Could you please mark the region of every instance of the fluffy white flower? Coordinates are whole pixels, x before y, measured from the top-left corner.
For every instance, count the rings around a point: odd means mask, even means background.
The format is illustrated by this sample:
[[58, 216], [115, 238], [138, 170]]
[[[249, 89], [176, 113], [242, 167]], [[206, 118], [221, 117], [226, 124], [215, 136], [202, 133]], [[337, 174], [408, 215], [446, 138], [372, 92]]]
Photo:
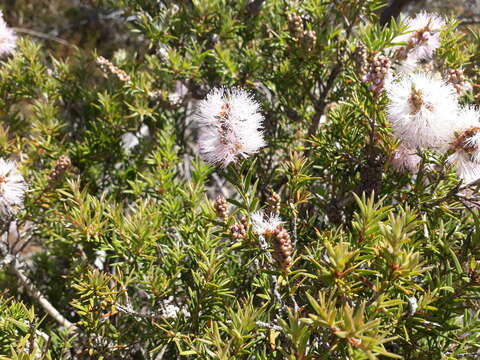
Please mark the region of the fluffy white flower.
[[450, 146], [453, 154], [449, 156], [448, 161], [457, 168], [457, 175], [466, 182], [470, 182], [480, 178], [480, 112], [473, 107], [467, 107], [460, 110], [458, 117], [458, 126]]
[[253, 226], [253, 231], [259, 235], [263, 235], [268, 232], [273, 232], [277, 227], [283, 223], [278, 215], [274, 215], [266, 216], [263, 211], [257, 211], [252, 214], [250, 218]]
[[418, 147], [423, 148], [434, 148], [438, 150], [447, 150], [458, 121], [458, 107], [455, 89], [440, 79], [436, 79], [427, 74], [421, 73], [413, 73], [403, 76], [397, 80], [387, 84], [387, 91], [390, 102], [387, 108], [387, 114], [392, 126], [395, 136], [400, 139], [405, 146], [415, 149]]
[[405, 45], [399, 45], [394, 48], [398, 58], [404, 59], [409, 63], [414, 63], [420, 60], [431, 59], [435, 50], [440, 46], [440, 32], [446, 23], [442, 18], [437, 15], [425, 12], [421, 12], [414, 17], [415, 18], [410, 17], [404, 20], [405, 25], [407, 26], [406, 33], [396, 37], [393, 41], [395, 43], [405, 43]]
[[3, 56], [12, 53], [16, 46], [16, 40], [17, 38], [13, 30], [9, 28], [4, 20], [2, 11], [0, 11], [0, 56]]
[[448, 160], [451, 164], [455, 166], [457, 171], [457, 176], [465, 182], [463, 183], [469, 183], [474, 181], [480, 178], [480, 164], [472, 161], [467, 158], [463, 153], [456, 152], [449, 156]]
[[14, 214], [23, 204], [23, 199], [26, 188], [26, 184], [22, 175], [18, 171], [15, 162], [0, 158], [0, 214], [7, 215]]
[[416, 174], [418, 171], [419, 164], [422, 158], [416, 153], [416, 150], [408, 148], [401, 143], [398, 148], [394, 150], [391, 162], [393, 169], [399, 172], [407, 171], [411, 173]]
[[247, 91], [239, 89], [218, 88], [211, 91], [200, 104], [195, 119], [199, 127], [199, 145], [202, 158], [208, 163], [225, 167], [239, 156], [247, 157], [266, 145], [263, 138], [262, 125], [263, 117], [260, 112], [260, 106]]

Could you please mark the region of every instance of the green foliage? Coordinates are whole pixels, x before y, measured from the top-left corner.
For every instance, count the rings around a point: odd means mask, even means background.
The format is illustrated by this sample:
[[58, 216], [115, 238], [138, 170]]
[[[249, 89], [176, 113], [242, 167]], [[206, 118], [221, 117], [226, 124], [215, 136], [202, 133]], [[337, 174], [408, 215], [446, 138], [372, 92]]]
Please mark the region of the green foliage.
[[[95, 0], [89, 5], [100, 18], [115, 20], [116, 33], [104, 45], [100, 34], [92, 33], [94, 39], [61, 48], [57, 40], [21, 36], [16, 53], [0, 61], [0, 157], [15, 159], [28, 184], [24, 207], [15, 218], [1, 223], [0, 289], [8, 289], [0, 298], [0, 359], [328, 359], [474, 359], [479, 356], [480, 226], [476, 185], [467, 190], [447, 164], [447, 156], [422, 152], [417, 175], [396, 171], [392, 163], [397, 144], [384, 111], [389, 99], [382, 93], [375, 95], [361, 79], [356, 50], [363, 46], [369, 58], [378, 53], [390, 54], [395, 37], [406, 30], [401, 20], [381, 28], [377, 18], [385, 2], [378, 0], [295, 1], [267, 0], [257, 9], [252, 1], [210, 0], [172, 1], [142, 0]], [[267, 146], [252, 157], [217, 170], [200, 160], [192, 114], [210, 89], [222, 85], [250, 89], [262, 106]], [[453, 19], [442, 34], [442, 46], [437, 50], [439, 71], [463, 67], [471, 82], [478, 82], [479, 33], [460, 33]], [[289, 267], [282, 266], [273, 236], [258, 235], [252, 220], [254, 211], [280, 216], [293, 247]], [[17, 265], [56, 310], [74, 325], [63, 325], [15, 272]], [[33, 15], [30, 5], [21, 0], [17, 8], [5, 7], [9, 16], [27, 20]], [[227, 197], [228, 211], [224, 218], [218, 214], [214, 198], [221, 193]], [[462, 103], [473, 104], [479, 88], [475, 87], [459, 98]], [[289, 18], [293, 13], [301, 18], [301, 29], [293, 30]], [[61, 155], [71, 158], [71, 164], [58, 171]], [[98, 63], [100, 53], [112, 61], [110, 69]], [[53, 8], [67, 9], [63, 1], [53, 1]], [[81, 17], [81, 10], [74, 8], [68, 16]], [[305, 31], [315, 33], [315, 39], [305, 40]], [[3, 255], [4, 244], [15, 260]], [[59, 15], [58, 27], [66, 20]]]

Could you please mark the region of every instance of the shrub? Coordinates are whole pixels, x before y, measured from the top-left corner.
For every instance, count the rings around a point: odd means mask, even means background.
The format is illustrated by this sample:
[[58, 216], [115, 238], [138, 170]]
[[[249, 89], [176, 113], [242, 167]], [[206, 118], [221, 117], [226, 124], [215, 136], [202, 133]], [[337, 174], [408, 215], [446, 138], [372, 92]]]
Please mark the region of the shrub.
[[379, 26], [380, 0], [237, 1], [217, 0], [188, 1], [108, 0], [91, 2], [101, 14], [109, 13], [131, 30], [112, 54], [110, 43], [93, 51], [86, 47], [69, 45], [66, 53], [17, 32], [17, 40], [7, 24], [0, 23], [0, 117], [0, 216], [3, 235], [0, 244], [0, 359], [390, 359], [473, 359], [478, 358], [480, 226], [479, 211], [480, 145], [478, 101], [478, 30], [466, 28], [453, 19], [425, 13]]

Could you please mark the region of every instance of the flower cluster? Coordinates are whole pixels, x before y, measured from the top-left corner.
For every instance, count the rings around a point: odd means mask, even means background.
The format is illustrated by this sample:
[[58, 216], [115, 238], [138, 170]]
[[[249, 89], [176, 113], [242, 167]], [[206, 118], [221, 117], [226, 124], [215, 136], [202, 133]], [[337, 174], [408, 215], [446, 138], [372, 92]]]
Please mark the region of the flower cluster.
[[409, 148], [431, 148], [444, 151], [448, 146], [452, 134], [455, 129], [456, 119], [458, 107], [455, 88], [449, 84], [426, 73], [412, 73], [403, 75], [388, 85], [387, 91], [390, 102], [387, 108], [387, 113], [395, 135]]
[[8, 26], [4, 20], [2, 12], [0, 10], [0, 56], [4, 56], [9, 54], [13, 52], [16, 46], [16, 42], [17, 38], [13, 30], [10, 28]]
[[292, 265], [292, 258], [293, 248], [290, 236], [287, 230], [283, 227], [282, 222], [279, 216], [273, 214], [266, 216], [261, 210], [252, 214], [251, 219], [253, 226], [253, 231], [258, 234], [264, 236], [271, 241], [274, 252], [273, 254], [280, 268], [287, 271]]
[[423, 73], [411, 73], [402, 75], [388, 86], [387, 90], [390, 102], [387, 108], [387, 112], [394, 134], [402, 143], [404, 147], [397, 154], [397, 165], [415, 173], [418, 163], [414, 149], [429, 149], [441, 152], [450, 152], [449, 162], [457, 167], [458, 176], [466, 182], [470, 182], [480, 177], [480, 114], [476, 108], [459, 106], [456, 88], [451, 84], [431, 74]]
[[415, 18], [406, 18], [405, 23], [407, 28], [405, 33], [397, 37], [393, 40], [393, 44], [402, 43], [394, 48], [396, 58], [405, 61], [406, 64], [413, 64], [418, 62], [418, 61], [431, 59], [435, 51], [440, 45], [440, 33], [445, 25], [445, 21], [439, 16], [425, 12], [420, 12]]
[[200, 102], [195, 118], [199, 128], [199, 145], [202, 158], [208, 163], [224, 167], [233, 162], [240, 156], [246, 157], [257, 152], [261, 147], [265, 146], [262, 129], [263, 117], [260, 112], [260, 106], [247, 91], [236, 89], [218, 88], [211, 91], [204, 100]]
[[[435, 71], [434, 62], [429, 62], [430, 66], [418, 67], [419, 61], [432, 60], [436, 49], [440, 46], [440, 32], [446, 25], [444, 20], [436, 15], [423, 12], [414, 17], [406, 19], [407, 32], [395, 38], [393, 43], [403, 43], [394, 47], [393, 60], [401, 62], [385, 86], [388, 98], [387, 115], [394, 134], [401, 142], [400, 146], [395, 150], [391, 159], [392, 167], [398, 171], [406, 170], [412, 173], [417, 173], [420, 160], [417, 151], [427, 149], [448, 154], [448, 162], [456, 167], [458, 176], [465, 182], [470, 182], [480, 178], [480, 112], [472, 107], [459, 105], [459, 95], [468, 90], [469, 85], [461, 69], [451, 69], [445, 75]], [[381, 66], [370, 67], [363, 81], [373, 81], [374, 85], [381, 82], [377, 74], [387, 73], [388, 70], [378, 72]], [[376, 93], [378, 88], [371, 88]]]

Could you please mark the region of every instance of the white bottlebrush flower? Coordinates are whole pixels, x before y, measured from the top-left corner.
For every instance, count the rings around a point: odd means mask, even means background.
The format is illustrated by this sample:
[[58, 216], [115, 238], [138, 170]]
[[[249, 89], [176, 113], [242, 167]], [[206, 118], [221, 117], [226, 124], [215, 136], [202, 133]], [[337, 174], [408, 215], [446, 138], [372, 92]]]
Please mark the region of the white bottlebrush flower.
[[200, 102], [195, 118], [199, 128], [199, 145], [202, 158], [208, 163], [225, 167], [230, 163], [235, 161], [238, 156], [246, 157], [256, 152], [265, 145], [263, 137], [262, 126], [263, 117], [260, 112], [260, 106], [247, 91], [239, 89], [218, 88], [211, 91], [204, 100]]
[[387, 91], [390, 102], [387, 108], [387, 114], [392, 126], [394, 134], [406, 146], [410, 148], [434, 148], [438, 150], [446, 150], [457, 125], [458, 111], [458, 106], [455, 89], [450, 85], [439, 79], [434, 78], [427, 74], [421, 73], [412, 73], [401, 77], [397, 80], [387, 84]]
[[448, 161], [457, 168], [457, 175], [466, 182], [470, 182], [480, 178], [480, 112], [473, 107], [467, 107], [460, 110], [458, 117], [458, 125], [449, 148], [454, 152], [449, 156]]
[[413, 174], [417, 174], [421, 158], [416, 152], [416, 150], [408, 148], [401, 143], [398, 148], [393, 152], [392, 161], [391, 159], [392, 168], [398, 172], [402, 172], [407, 171]]
[[437, 15], [425, 12], [421, 12], [414, 17], [415, 18], [410, 17], [404, 20], [404, 22], [407, 28], [405, 33], [396, 37], [393, 41], [395, 43], [404, 43], [406, 44], [397, 46], [393, 49], [399, 59], [405, 60], [410, 63], [422, 60], [431, 59], [435, 50], [440, 46], [440, 32], [446, 24], [444, 20]]
[[280, 218], [280, 217], [276, 215], [272, 215], [266, 216], [263, 211], [257, 211], [252, 214], [250, 218], [252, 223], [253, 229], [254, 232], [260, 235], [264, 235], [269, 232], [273, 232], [277, 227], [283, 223]]
[[26, 188], [26, 184], [23, 177], [17, 169], [15, 162], [0, 158], [0, 214], [5, 215], [10, 215], [15, 213], [23, 204], [23, 199]]
[[456, 167], [457, 174], [459, 178], [463, 180], [464, 183], [469, 183], [474, 181], [480, 178], [480, 164], [476, 162], [470, 160], [462, 154], [458, 152], [456, 152], [449, 156], [448, 161]]
[[10, 28], [8, 26], [4, 20], [2, 11], [0, 11], [0, 56], [8, 55], [8, 54], [12, 53], [16, 46], [16, 42], [17, 38], [13, 30]]

